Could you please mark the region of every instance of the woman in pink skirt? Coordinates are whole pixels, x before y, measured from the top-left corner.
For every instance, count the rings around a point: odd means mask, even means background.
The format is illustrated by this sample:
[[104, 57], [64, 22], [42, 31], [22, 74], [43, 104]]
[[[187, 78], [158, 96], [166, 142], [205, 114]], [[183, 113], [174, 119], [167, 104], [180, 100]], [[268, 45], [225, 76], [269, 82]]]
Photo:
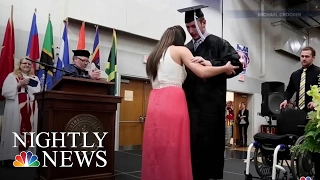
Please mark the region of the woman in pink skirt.
[[167, 29], [162, 36], [155, 48], [150, 55], [146, 67], [146, 72], [151, 81], [153, 89], [150, 94], [144, 131], [142, 155], [142, 169], [141, 180], [192, 180], [192, 173], [190, 147], [190, 138], [189, 117], [186, 99], [182, 86], [187, 74], [185, 69], [185, 65], [198, 76], [202, 78], [208, 78], [223, 73], [229, 73], [234, 71], [237, 67], [233, 66], [229, 63], [224, 66], [218, 67], [208, 66], [204, 66], [198, 63], [191, 63], [193, 55], [184, 45], [186, 38], [186, 34], [181, 26], [174, 26]]

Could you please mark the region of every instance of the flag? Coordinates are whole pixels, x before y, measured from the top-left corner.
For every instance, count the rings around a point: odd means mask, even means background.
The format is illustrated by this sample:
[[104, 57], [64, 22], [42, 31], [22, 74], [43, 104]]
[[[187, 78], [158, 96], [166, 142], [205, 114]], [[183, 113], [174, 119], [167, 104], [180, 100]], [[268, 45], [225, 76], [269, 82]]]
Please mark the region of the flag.
[[5, 100], [5, 99], [1, 94], [2, 88], [4, 81], [8, 75], [9, 73], [13, 72], [14, 68], [14, 63], [15, 43], [15, 37], [13, 19], [11, 14], [11, 18], [9, 18], [7, 24], [4, 36], [3, 43], [1, 51], [0, 62], [0, 100]]
[[113, 30], [113, 38], [112, 47], [111, 47], [108, 59], [107, 66], [105, 71], [108, 76], [108, 81], [113, 82], [115, 82], [114, 90], [112, 92], [113, 95], [116, 95], [117, 93], [116, 75], [117, 73], [117, 45], [116, 32], [117, 31]]
[[82, 25], [80, 29], [78, 42], [77, 46], [77, 50], [84, 50], [85, 48], [85, 42], [86, 44], [85, 39], [85, 22], [82, 22]]
[[98, 25], [96, 28], [96, 32], [93, 46], [93, 50], [92, 61], [99, 70], [100, 68], [100, 55], [99, 40], [99, 36]]
[[[40, 60], [40, 62], [45, 63], [48, 65], [53, 66], [54, 66], [54, 62], [53, 35], [53, 30], [51, 21], [49, 16], [49, 18], [44, 39], [41, 55]], [[51, 88], [53, 84], [53, 70], [52, 68], [48, 68], [46, 87], [47, 89], [51, 89]], [[45, 68], [42, 64], [41, 66], [40, 64], [38, 73], [38, 77], [41, 81], [41, 79], [45, 74]]]
[[[33, 60], [38, 60], [40, 55], [39, 52], [39, 42], [37, 26], [36, 21], [36, 11], [33, 15], [33, 16], [30, 33], [29, 35], [28, 48], [27, 46], [26, 56]], [[36, 71], [36, 63], [32, 62], [34, 71], [34, 74]]]
[[68, 43], [67, 26], [67, 22], [65, 22], [65, 24], [61, 41], [60, 48], [59, 56], [58, 58], [57, 65], [56, 67], [58, 68], [55, 73], [55, 80], [59, 80], [62, 76], [63, 72], [59, 70], [60, 69], [64, 68], [67, 65], [69, 65], [69, 47]]

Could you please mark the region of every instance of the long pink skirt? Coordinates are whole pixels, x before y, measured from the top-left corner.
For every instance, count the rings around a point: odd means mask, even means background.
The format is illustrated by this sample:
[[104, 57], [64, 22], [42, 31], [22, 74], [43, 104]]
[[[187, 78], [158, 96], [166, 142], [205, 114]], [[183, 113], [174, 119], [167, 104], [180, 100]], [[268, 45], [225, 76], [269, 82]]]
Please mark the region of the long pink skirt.
[[192, 180], [192, 172], [190, 148], [190, 132], [189, 117], [185, 95], [183, 89], [178, 87], [168, 87], [160, 89], [153, 89], [150, 94], [144, 130], [142, 157], [142, 165], [141, 180]]

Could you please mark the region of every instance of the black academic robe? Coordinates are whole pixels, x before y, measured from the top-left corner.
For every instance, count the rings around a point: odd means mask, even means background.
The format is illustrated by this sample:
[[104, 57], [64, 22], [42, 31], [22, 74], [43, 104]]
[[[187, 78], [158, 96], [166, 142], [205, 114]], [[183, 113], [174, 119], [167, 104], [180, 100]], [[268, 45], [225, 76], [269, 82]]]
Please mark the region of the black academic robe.
[[74, 77], [85, 78], [90, 79], [90, 75], [89, 75], [88, 71], [80, 69], [73, 64], [71, 64], [69, 65], [64, 67], [63, 70], [67, 72], [63, 72], [63, 76], [69, 76]]
[[227, 78], [231, 78], [239, 74], [243, 70], [239, 59], [240, 57], [233, 47], [226, 40], [210, 34], [198, 47], [194, 52], [194, 48], [192, 40], [186, 45], [194, 56], [200, 56], [211, 62], [213, 66], [220, 66], [225, 65], [229, 60], [234, 65], [240, 66], [242, 68], [237, 69], [235, 74], [229, 76], [225, 74], [218, 75], [207, 79], [202, 79], [196, 76], [192, 71], [187, 68], [187, 77], [183, 85], [187, 100], [190, 118], [191, 134], [191, 147], [192, 161], [194, 180], [201, 180], [213, 178], [216, 179], [223, 179], [224, 158], [225, 142], [225, 111], [227, 84]]

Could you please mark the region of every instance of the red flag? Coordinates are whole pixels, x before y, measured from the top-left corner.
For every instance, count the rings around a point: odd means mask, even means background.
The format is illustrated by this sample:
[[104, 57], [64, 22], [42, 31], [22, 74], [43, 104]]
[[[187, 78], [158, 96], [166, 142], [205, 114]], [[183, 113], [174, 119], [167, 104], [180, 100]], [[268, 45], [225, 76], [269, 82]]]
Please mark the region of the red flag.
[[[14, 68], [14, 54], [15, 52], [14, 27], [12, 18], [9, 18], [6, 29], [3, 42], [0, 59], [0, 88], [1, 86], [0, 92], [2, 92], [2, 88], [4, 80], [5, 80], [9, 73], [13, 72]], [[5, 99], [0, 93], [0, 100], [5, 100]]]
[[[28, 44], [26, 55], [27, 56], [32, 59], [36, 61], [38, 61], [40, 56], [39, 49], [39, 42], [38, 33], [36, 15], [36, 11], [33, 15], [33, 17], [31, 27]], [[36, 74], [37, 67], [35, 62], [31, 63], [33, 64], [34, 74]]]
[[85, 39], [85, 22], [83, 22], [81, 27], [80, 29], [78, 42], [77, 47], [78, 50], [84, 50], [85, 48], [85, 42], [86, 44]]

